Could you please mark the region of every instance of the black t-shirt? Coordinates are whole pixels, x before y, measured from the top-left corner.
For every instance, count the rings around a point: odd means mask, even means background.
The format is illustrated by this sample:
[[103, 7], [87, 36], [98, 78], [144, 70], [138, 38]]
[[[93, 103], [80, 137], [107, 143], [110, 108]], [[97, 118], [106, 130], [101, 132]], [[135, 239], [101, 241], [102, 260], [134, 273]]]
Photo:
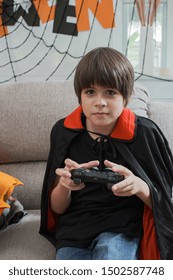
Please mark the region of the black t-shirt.
[[[135, 195], [128, 197], [119, 197], [114, 195], [105, 185], [89, 183], [86, 183], [86, 187], [84, 189], [77, 191], [72, 191], [71, 196], [71, 203], [67, 210], [61, 215], [56, 233], [57, 248], [70, 246], [75, 247], [88, 247], [96, 236], [103, 232], [108, 232], [123, 233], [131, 237], [141, 236], [142, 226], [143, 202]], [[116, 145], [109, 142], [112, 140], [103, 139], [95, 140], [86, 132], [79, 135], [72, 143], [67, 156], [71, 159], [79, 163], [87, 162], [93, 160], [97, 160], [102, 161], [100, 167], [103, 168], [103, 164], [104, 158], [114, 162], [128, 167], [116, 149]]]

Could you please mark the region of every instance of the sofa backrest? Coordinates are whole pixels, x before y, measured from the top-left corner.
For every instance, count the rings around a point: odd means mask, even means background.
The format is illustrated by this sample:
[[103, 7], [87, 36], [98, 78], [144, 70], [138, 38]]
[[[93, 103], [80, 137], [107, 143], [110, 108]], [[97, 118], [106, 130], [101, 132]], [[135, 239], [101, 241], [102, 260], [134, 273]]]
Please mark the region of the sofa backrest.
[[0, 163], [12, 162], [46, 160], [48, 155], [50, 131], [54, 123], [60, 118], [71, 112], [72, 109], [76, 107], [77, 103], [77, 98], [75, 98], [72, 87], [70, 82], [27, 82], [23, 83], [16, 83], [4, 86], [0, 86], [0, 98], [1, 102], [0, 119], [1, 119], [0, 126], [1, 135], [0, 146]]
[[[73, 88], [73, 81], [63, 81], [61, 82], [27, 82], [4, 85], [0, 85], [0, 163], [42, 161], [47, 160], [49, 150], [50, 134], [51, 128], [57, 120], [66, 116], [67, 115], [78, 106], [78, 101]], [[172, 128], [173, 110], [173, 102], [169, 101], [158, 101], [150, 99], [148, 92], [141, 84], [137, 83], [134, 87], [134, 92], [128, 106], [137, 114], [144, 116], [148, 116], [158, 124], [168, 139], [171, 148], [173, 151], [173, 132]]]

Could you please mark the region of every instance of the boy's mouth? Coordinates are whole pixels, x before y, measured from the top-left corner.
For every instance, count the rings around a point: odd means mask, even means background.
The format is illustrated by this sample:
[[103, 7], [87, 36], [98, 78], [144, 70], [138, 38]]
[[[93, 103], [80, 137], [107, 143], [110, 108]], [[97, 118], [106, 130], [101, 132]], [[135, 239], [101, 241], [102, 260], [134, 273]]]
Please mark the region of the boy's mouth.
[[93, 115], [100, 116], [108, 115], [108, 113], [104, 112], [96, 112], [94, 113], [93, 114]]

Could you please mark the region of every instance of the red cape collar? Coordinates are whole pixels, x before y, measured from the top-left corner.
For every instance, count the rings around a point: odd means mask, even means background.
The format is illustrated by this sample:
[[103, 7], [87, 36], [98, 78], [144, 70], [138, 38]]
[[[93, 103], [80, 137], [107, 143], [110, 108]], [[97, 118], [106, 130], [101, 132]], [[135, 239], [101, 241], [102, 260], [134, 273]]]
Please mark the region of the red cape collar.
[[[116, 125], [110, 135], [113, 138], [129, 141], [133, 139], [135, 135], [135, 126], [136, 128], [135, 122], [136, 118], [134, 113], [129, 109], [125, 107], [117, 121]], [[73, 129], [77, 130], [84, 129], [84, 125], [83, 127], [81, 116], [82, 112], [82, 107], [80, 106], [69, 115], [65, 118], [64, 125], [66, 128]]]

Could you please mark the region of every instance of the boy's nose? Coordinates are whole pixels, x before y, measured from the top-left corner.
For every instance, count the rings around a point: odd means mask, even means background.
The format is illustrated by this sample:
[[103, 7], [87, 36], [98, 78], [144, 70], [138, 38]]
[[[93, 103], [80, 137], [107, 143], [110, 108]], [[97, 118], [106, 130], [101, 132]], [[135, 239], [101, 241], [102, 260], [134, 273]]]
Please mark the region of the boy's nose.
[[106, 106], [106, 102], [105, 98], [101, 97], [97, 97], [95, 104], [97, 106]]

